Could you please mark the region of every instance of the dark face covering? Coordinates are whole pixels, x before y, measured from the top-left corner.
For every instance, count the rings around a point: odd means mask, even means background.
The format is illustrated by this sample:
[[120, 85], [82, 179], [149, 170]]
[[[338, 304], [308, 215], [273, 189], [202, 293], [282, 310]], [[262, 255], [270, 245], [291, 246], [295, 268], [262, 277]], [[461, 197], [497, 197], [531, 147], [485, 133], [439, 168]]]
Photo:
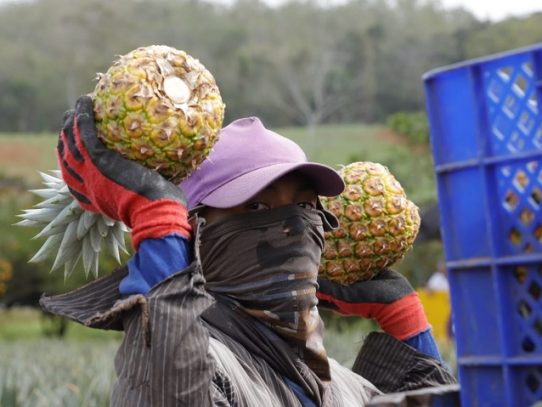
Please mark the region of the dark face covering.
[[290, 205], [277, 209], [234, 215], [222, 221], [203, 227], [201, 235], [200, 252], [203, 272], [207, 282], [206, 287], [210, 292], [224, 296], [236, 302], [243, 311], [261, 321], [283, 338], [322, 380], [329, 380], [329, 367], [322, 339], [323, 324], [318, 313], [316, 292], [318, 267], [324, 243], [322, 216], [319, 210], [302, 208], [296, 205]]

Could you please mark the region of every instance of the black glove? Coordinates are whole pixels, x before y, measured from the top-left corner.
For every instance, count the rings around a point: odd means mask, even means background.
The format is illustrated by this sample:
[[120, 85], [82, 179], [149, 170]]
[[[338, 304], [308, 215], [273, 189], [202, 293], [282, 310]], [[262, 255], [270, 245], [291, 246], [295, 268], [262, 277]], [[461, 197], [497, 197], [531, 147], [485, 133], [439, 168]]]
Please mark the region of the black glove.
[[123, 222], [132, 229], [132, 245], [137, 249], [141, 241], [148, 238], [159, 238], [172, 233], [176, 233], [189, 238], [191, 229], [187, 219], [187, 211], [183, 194], [179, 188], [165, 179], [157, 172], [146, 168], [136, 162], [124, 158], [117, 152], [107, 148], [98, 138], [95, 124], [92, 99], [88, 96], [83, 96], [78, 99], [75, 110], [66, 114], [63, 128], [60, 133], [57, 149], [57, 157], [63, 178], [74, 197], [85, 210], [101, 213], [113, 219]]
[[322, 279], [318, 279], [319, 287], [317, 295], [320, 301], [318, 305], [326, 309], [330, 309], [343, 315], [358, 316], [376, 320], [382, 330], [400, 340], [404, 340], [416, 335], [430, 327], [422, 305], [418, 295], [406, 278], [392, 270], [384, 269], [371, 280], [362, 281], [346, 286]]

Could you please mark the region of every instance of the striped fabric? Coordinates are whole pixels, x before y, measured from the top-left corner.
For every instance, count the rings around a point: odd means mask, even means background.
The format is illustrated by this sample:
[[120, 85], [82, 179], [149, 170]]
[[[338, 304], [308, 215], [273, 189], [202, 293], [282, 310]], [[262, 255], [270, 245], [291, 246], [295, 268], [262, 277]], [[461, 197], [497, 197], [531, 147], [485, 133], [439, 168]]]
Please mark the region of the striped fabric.
[[[124, 267], [107, 276], [69, 293], [51, 297], [45, 296], [39, 301], [45, 310], [95, 328], [124, 330], [124, 338], [115, 358], [116, 381], [111, 397], [111, 406], [149, 407], [190, 406], [242, 407], [267, 406], [301, 407], [299, 400], [278, 373], [264, 360], [253, 355], [239, 343], [204, 323], [200, 316], [215, 300], [204, 290], [204, 281], [196, 264], [192, 264], [189, 268], [172, 276], [153, 288], [147, 296], [136, 295], [121, 299], [117, 286], [128, 271]], [[366, 378], [374, 378], [377, 385], [384, 390], [397, 391], [405, 386], [425, 385], [427, 376], [433, 378], [434, 374], [421, 375], [422, 369], [411, 370], [420, 360], [420, 354], [407, 346], [399, 347], [390, 344], [402, 344], [389, 336], [382, 337], [369, 335], [356, 362], [357, 371], [365, 377], [346, 369], [330, 358], [331, 376], [329, 397], [322, 402], [322, 406], [342, 407], [363, 406], [373, 397], [381, 393]], [[382, 367], [389, 356], [393, 370], [401, 373], [386, 375]], [[394, 351], [385, 352], [383, 345]], [[438, 364], [431, 368], [440, 370]], [[389, 379], [396, 383], [385, 383]]]
[[366, 339], [354, 363], [352, 370], [366, 378], [376, 385], [379, 389], [386, 393], [395, 393], [418, 389], [424, 387], [432, 387], [457, 383], [455, 378], [444, 365], [435, 359], [422, 354], [404, 343], [384, 333], [372, 332]]
[[[247, 406], [257, 406], [259, 401], [272, 401], [271, 405], [264, 402], [263, 406], [296, 406], [301, 405], [281, 375], [280, 370], [273, 365], [279, 365], [275, 363], [266, 355], [262, 355], [263, 351], [270, 353], [276, 358], [281, 358], [280, 353], [285, 350], [279, 348], [272, 349], [272, 344], [266, 341], [262, 341], [257, 335], [251, 335], [249, 340], [254, 338], [254, 344], [242, 344], [234, 338], [217, 329], [221, 326], [206, 324], [211, 336], [211, 348], [218, 350], [213, 354], [219, 366], [226, 374], [233, 384], [234, 394], [243, 401], [238, 405]], [[381, 393], [370, 382], [342, 366], [332, 359], [328, 359], [332, 380], [328, 383], [320, 383], [324, 390], [321, 402], [316, 405], [327, 407], [343, 407], [362, 405], [369, 401], [373, 396]], [[299, 378], [298, 384], [302, 383], [308, 375], [317, 376], [304, 364], [301, 368], [302, 373]], [[217, 310], [224, 311], [225, 321], [229, 320], [226, 307], [222, 306]], [[250, 329], [258, 329], [252, 324], [248, 324]], [[205, 320], [210, 321], [209, 316], [205, 315]], [[240, 328], [235, 323], [233, 329]], [[304, 363], [297, 358], [296, 363]], [[262, 350], [258, 350], [257, 346], [262, 346]], [[290, 379], [295, 378], [291, 374]]]

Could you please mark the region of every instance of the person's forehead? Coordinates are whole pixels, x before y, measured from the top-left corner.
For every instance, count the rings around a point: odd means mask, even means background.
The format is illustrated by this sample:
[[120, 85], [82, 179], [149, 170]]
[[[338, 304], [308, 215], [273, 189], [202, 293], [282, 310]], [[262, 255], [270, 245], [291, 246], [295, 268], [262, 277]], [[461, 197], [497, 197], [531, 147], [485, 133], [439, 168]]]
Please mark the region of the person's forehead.
[[315, 190], [309, 177], [298, 171], [294, 171], [284, 175], [271, 183], [260, 192], [273, 191], [282, 188], [286, 188], [293, 189], [299, 191], [310, 191], [316, 194]]

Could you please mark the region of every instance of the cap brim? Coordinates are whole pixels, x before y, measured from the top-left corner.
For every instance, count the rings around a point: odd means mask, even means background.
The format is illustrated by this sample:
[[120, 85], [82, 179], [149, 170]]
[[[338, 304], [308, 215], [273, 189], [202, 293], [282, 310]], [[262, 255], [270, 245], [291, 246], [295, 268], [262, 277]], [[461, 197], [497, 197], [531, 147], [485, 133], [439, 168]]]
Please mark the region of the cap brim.
[[204, 205], [217, 208], [229, 208], [245, 202], [254, 196], [274, 181], [283, 176], [293, 171], [298, 171], [306, 176], [311, 182], [317, 194], [321, 196], [335, 196], [341, 193], [344, 188], [344, 182], [338, 173], [330, 167], [321, 164], [307, 162], [303, 163], [284, 163], [267, 166], [244, 174], [214, 190], [200, 202]]

